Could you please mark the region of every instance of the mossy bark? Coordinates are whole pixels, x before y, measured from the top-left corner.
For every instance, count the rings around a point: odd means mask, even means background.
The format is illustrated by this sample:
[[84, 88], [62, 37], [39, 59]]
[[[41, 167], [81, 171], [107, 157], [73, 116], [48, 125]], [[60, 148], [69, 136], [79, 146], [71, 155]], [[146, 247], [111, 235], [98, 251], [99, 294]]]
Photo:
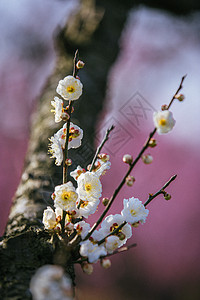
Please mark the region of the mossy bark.
[[[55, 90], [59, 80], [71, 73], [72, 69], [74, 52], [78, 48], [82, 60], [86, 62], [86, 65], [80, 74], [84, 87], [84, 93], [80, 100], [76, 103], [72, 121], [81, 126], [85, 133], [83, 145], [78, 156], [71, 150], [70, 156], [74, 162], [74, 165], [88, 163], [87, 156], [93, 154], [93, 142], [95, 123], [102, 108], [106, 87], [107, 74], [117, 55], [119, 38], [125, 22], [131, 1], [94, 1], [81, 0], [80, 10], [76, 14], [57, 35], [55, 43], [58, 55], [56, 68], [46, 84], [33, 117], [31, 135], [22, 178], [14, 199], [5, 234], [0, 243], [0, 290], [1, 299], [11, 300], [18, 299], [31, 299], [29, 288], [30, 278], [41, 265], [53, 263], [55, 246], [49, 233], [43, 230], [42, 219], [43, 211], [48, 205], [52, 205], [51, 195], [55, 185], [62, 183], [62, 167], [56, 167], [53, 160], [47, 155], [48, 145], [48, 139], [58, 128], [50, 111], [50, 103], [55, 95]], [[73, 267], [69, 262], [67, 271], [74, 281]]]

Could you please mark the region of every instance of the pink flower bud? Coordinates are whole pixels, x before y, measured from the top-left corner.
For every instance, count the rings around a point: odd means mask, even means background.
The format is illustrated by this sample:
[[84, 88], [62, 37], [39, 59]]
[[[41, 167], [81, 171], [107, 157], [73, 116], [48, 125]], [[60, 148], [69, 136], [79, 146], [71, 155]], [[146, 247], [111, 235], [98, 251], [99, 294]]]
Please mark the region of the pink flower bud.
[[79, 60], [76, 65], [77, 70], [78, 69], [82, 69], [84, 67], [85, 63], [83, 61]]
[[70, 159], [66, 159], [66, 161], [65, 162], [67, 166], [71, 166], [72, 164], [72, 160]]
[[182, 94], [178, 94], [174, 97], [177, 99], [181, 102], [185, 99], [185, 96]]
[[131, 164], [133, 162], [133, 158], [132, 155], [128, 154], [125, 154], [123, 157], [123, 162], [129, 164]]
[[145, 154], [147, 155], [143, 155], [142, 158], [143, 162], [146, 164], [151, 164], [153, 160], [153, 157], [149, 154]]
[[135, 181], [135, 178], [132, 176], [130, 175], [126, 177], [126, 182], [127, 186], [132, 186]]
[[106, 198], [106, 197], [102, 199], [102, 203], [104, 206], [108, 206], [107, 205], [109, 201], [109, 198]]
[[157, 141], [153, 138], [151, 139], [150, 139], [149, 143], [149, 147], [153, 148], [157, 145]]
[[81, 266], [83, 271], [83, 272], [89, 275], [93, 273], [93, 265], [86, 262], [84, 262], [84, 264], [83, 262]]
[[111, 261], [110, 260], [105, 258], [106, 259], [102, 259], [101, 262], [101, 266], [106, 269], [110, 267], [111, 265]]

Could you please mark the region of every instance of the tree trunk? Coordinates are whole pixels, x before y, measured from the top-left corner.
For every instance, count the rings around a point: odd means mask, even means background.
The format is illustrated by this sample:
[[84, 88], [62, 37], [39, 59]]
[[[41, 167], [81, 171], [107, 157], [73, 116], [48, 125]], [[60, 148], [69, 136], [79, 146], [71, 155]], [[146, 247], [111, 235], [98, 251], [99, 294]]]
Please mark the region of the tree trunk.
[[[33, 121], [28, 152], [26, 158], [24, 171], [14, 199], [5, 234], [0, 244], [0, 290], [1, 299], [31, 299], [29, 288], [30, 278], [41, 265], [53, 263], [54, 244], [51, 242], [49, 233], [43, 230], [42, 217], [43, 211], [52, 201], [50, 196], [54, 189], [54, 186], [62, 183], [62, 168], [56, 166], [47, 154], [48, 146], [48, 138], [53, 135], [58, 128], [54, 121], [54, 116], [50, 111], [51, 101], [55, 95], [55, 91], [58, 81], [67, 75], [71, 74], [74, 52], [78, 47], [81, 60], [86, 61], [86, 65], [80, 73], [81, 79], [84, 85], [84, 92], [80, 100], [75, 106], [73, 117], [85, 132], [83, 144], [78, 150], [70, 153], [73, 162], [72, 169], [79, 164], [83, 166], [88, 163], [94, 153], [92, 145], [93, 141], [95, 124], [99, 112], [101, 111], [106, 88], [107, 74], [118, 53], [118, 42], [131, 1], [106, 1], [90, 1], [82, 0], [79, 12], [66, 24], [65, 28], [58, 33], [56, 40], [56, 46], [58, 57], [56, 68], [45, 86], [36, 111], [33, 116]], [[69, 263], [67, 271], [74, 281], [75, 277], [73, 267]]]

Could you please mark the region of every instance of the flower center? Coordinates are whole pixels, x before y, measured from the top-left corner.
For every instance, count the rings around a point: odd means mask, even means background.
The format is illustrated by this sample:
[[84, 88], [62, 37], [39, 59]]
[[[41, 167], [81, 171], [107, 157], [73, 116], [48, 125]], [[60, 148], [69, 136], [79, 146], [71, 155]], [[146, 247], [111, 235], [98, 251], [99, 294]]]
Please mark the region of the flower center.
[[160, 119], [158, 123], [159, 123], [160, 126], [165, 126], [166, 124], [166, 119]]
[[92, 187], [91, 184], [85, 184], [85, 189], [87, 192], [91, 191]]
[[61, 200], [67, 201], [72, 200], [70, 199], [72, 195], [71, 196], [71, 192], [64, 191], [62, 194], [61, 198], [63, 199]]
[[67, 89], [68, 94], [69, 93], [73, 93], [75, 90], [76, 89], [72, 86], [68, 86]]
[[130, 210], [131, 215], [134, 216], [136, 215], [136, 211], [132, 209], [133, 210]]
[[[112, 232], [117, 228], [118, 228], [119, 224], [118, 226], [118, 223], [113, 223], [113, 224], [110, 228], [111, 233]], [[121, 231], [120, 229], [119, 231]]]

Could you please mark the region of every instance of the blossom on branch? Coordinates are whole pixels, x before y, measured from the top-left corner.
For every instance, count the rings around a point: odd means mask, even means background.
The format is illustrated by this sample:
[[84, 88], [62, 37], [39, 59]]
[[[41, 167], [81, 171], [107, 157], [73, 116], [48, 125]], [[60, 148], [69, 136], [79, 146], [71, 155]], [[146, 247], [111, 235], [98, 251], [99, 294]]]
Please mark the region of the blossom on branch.
[[119, 238], [120, 237], [118, 237], [114, 235], [107, 237], [105, 243], [105, 247], [107, 251], [109, 254], [112, 253], [114, 253], [112, 252], [121, 246], [121, 242]]
[[[116, 215], [111, 215], [107, 216], [103, 222], [102, 221], [100, 232], [106, 236], [111, 233], [124, 222], [124, 218], [119, 214], [114, 214]], [[129, 239], [132, 235], [132, 230], [130, 225], [129, 224], [125, 224], [115, 235], [119, 238], [120, 242], [120, 246], [121, 246], [126, 243], [127, 239]]]
[[171, 131], [175, 124], [175, 120], [174, 120], [172, 112], [168, 111], [169, 110], [166, 110], [162, 111], [154, 112], [153, 117], [154, 124], [157, 129], [158, 134], [164, 134], [169, 132], [170, 131]]
[[62, 145], [59, 138], [54, 134], [54, 136], [53, 136], [48, 140], [52, 143], [49, 145], [49, 149], [48, 152], [52, 155], [51, 158], [55, 158], [56, 159], [55, 162], [56, 165], [59, 166], [62, 164], [63, 158], [63, 152]]
[[86, 257], [88, 258], [88, 262], [90, 263], [94, 263], [98, 261], [98, 260], [101, 256], [105, 256], [107, 253], [107, 252], [104, 246], [96, 244], [97, 243], [93, 243], [89, 240], [85, 240], [87, 241], [81, 242], [80, 252], [81, 256]]
[[78, 185], [77, 192], [79, 196], [80, 199], [83, 200], [90, 201], [91, 198], [97, 199], [98, 200], [101, 196], [102, 190], [102, 186], [100, 181], [98, 177], [92, 172], [85, 172], [87, 173], [83, 173], [79, 176], [77, 181]]
[[83, 86], [80, 80], [70, 75], [68, 76], [67, 76], [62, 80], [60, 80], [57, 87], [56, 92], [64, 98], [62, 99], [69, 100], [76, 100], [81, 96], [82, 92], [82, 88]]
[[54, 97], [54, 101], [51, 101], [51, 104], [54, 108], [55, 109], [50, 111], [55, 113], [55, 122], [57, 123], [61, 121], [62, 120], [62, 116], [64, 112], [63, 105], [63, 100], [59, 99], [58, 97]]
[[100, 200], [96, 198], [90, 197], [92, 198], [87, 198], [90, 200], [81, 200], [80, 198], [78, 202], [77, 200], [77, 204], [79, 215], [83, 217], [88, 218], [88, 216], [95, 213], [100, 202]]
[[74, 171], [70, 172], [70, 176], [74, 178], [74, 180], [76, 180], [77, 181], [79, 176], [83, 173], [87, 172], [86, 171], [86, 170], [79, 166], [77, 166], [77, 167]]
[[54, 203], [55, 207], [59, 207], [64, 210], [66, 211], [70, 211], [75, 210], [76, 206], [76, 201], [78, 197], [78, 196], [72, 183], [70, 181], [66, 183], [55, 187], [55, 189], [54, 196], [55, 194]]
[[149, 210], [145, 208], [141, 201], [137, 198], [131, 197], [133, 198], [128, 199], [124, 199], [124, 208], [121, 213], [125, 221], [131, 224], [137, 223], [138, 222], [145, 223], [147, 217], [149, 213]]
[[87, 234], [90, 229], [90, 224], [89, 224], [84, 221], [79, 221], [81, 222], [77, 222], [74, 226], [74, 227], [76, 230], [77, 234], [81, 235], [82, 240], [83, 239], [85, 238]]

